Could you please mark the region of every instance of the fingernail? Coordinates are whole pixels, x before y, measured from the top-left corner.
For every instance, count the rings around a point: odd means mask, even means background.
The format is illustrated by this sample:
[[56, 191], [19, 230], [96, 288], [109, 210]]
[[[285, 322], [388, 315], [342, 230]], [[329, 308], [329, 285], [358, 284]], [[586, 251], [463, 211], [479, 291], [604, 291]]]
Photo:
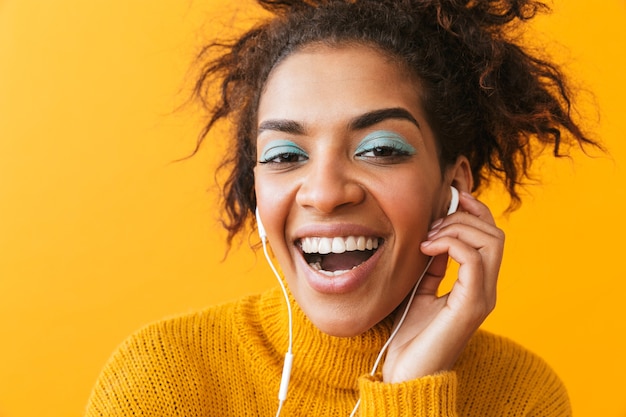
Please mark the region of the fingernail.
[[443, 219], [436, 219], [431, 226], [431, 231], [439, 226], [440, 226], [443, 221]]
[[476, 198], [471, 194], [465, 191], [462, 191], [461, 194], [462, 195], [468, 198], [475, 200]]
[[432, 242], [433, 241], [428, 240], [421, 243], [422, 248], [423, 247], [429, 246]]

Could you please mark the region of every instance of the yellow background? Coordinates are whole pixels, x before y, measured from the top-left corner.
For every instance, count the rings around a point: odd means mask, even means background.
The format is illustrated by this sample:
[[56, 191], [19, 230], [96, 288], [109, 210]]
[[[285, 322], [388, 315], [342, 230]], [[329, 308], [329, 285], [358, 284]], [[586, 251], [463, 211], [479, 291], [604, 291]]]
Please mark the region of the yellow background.
[[[203, 42], [218, 34], [225, 35], [235, 7], [219, 5], [220, 1], [32, 0], [0, 0], [0, 417], [49, 416], [80, 416], [94, 381], [111, 352], [130, 333], [150, 321], [196, 309], [275, 285], [261, 256], [253, 256], [246, 241], [222, 264], [224, 235], [217, 226], [212, 189], [214, 156], [228, 149], [209, 143], [194, 159], [173, 163], [192, 149], [199, 124], [191, 108], [175, 110], [183, 102], [191, 80], [188, 70], [192, 57]], [[508, 234], [497, 309], [484, 326], [519, 341], [548, 360], [567, 383], [577, 416], [626, 416], [626, 276], [625, 270], [626, 162], [626, 1], [556, 0], [553, 15], [539, 19], [537, 25], [568, 71], [595, 93], [600, 113], [587, 112], [589, 125], [610, 149], [610, 157], [539, 160], [544, 185], [533, 188], [522, 209], [499, 222]], [[502, 205], [496, 192], [487, 198], [497, 207]]]

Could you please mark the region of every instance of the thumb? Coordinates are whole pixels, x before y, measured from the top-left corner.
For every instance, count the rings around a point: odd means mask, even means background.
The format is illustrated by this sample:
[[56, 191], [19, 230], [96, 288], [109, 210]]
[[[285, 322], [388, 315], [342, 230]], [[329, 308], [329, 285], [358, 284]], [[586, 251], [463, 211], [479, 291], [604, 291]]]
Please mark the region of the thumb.
[[444, 277], [447, 267], [448, 261], [448, 257], [447, 253], [435, 256], [424, 276], [419, 286], [417, 293], [420, 294], [429, 294], [436, 295], [440, 284]]

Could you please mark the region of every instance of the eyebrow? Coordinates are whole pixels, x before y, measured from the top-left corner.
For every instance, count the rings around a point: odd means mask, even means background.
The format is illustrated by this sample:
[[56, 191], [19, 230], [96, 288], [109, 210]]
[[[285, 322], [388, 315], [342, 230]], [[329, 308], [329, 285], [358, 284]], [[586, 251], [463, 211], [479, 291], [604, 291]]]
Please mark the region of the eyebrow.
[[367, 128], [388, 119], [397, 119], [406, 120], [414, 124], [419, 130], [420, 126], [418, 122], [408, 110], [399, 107], [397, 108], [388, 108], [371, 111], [357, 117], [350, 122], [349, 125], [350, 130], [359, 130]]
[[258, 131], [258, 135], [264, 131], [269, 130], [276, 131], [298, 135], [302, 135], [306, 132], [304, 126], [297, 122], [292, 120], [273, 119], [265, 121], [259, 124]]
[[[406, 120], [412, 123], [419, 129], [421, 124], [417, 121], [409, 111], [400, 107], [396, 108], [388, 108], [376, 110], [362, 114], [351, 120], [348, 124], [349, 130], [361, 130], [372, 126], [385, 120], [394, 119]], [[258, 129], [258, 135], [264, 131], [269, 130], [298, 135], [302, 135], [306, 133], [305, 127], [296, 121], [284, 119], [270, 119], [260, 123]]]

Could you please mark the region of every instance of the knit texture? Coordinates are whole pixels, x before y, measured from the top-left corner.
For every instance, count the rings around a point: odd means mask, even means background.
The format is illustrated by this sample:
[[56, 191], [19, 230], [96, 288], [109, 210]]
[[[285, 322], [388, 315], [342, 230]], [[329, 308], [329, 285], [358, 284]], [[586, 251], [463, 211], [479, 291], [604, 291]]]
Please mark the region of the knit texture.
[[[97, 382], [87, 406], [86, 416], [275, 416], [278, 405], [277, 396], [288, 339], [287, 311], [280, 291], [275, 290], [196, 313], [155, 323], [141, 330], [124, 342], [113, 355]], [[316, 329], [294, 302], [294, 361], [289, 393], [280, 416], [348, 416], [360, 396], [359, 416], [469, 416], [571, 416], [569, 400], [561, 382], [544, 361], [511, 341], [479, 330], [468, 345], [452, 371], [400, 383], [383, 383], [379, 376], [372, 377], [368, 375], [378, 353], [390, 334], [391, 321], [385, 320], [364, 334], [350, 338], [338, 338], [326, 335]]]

